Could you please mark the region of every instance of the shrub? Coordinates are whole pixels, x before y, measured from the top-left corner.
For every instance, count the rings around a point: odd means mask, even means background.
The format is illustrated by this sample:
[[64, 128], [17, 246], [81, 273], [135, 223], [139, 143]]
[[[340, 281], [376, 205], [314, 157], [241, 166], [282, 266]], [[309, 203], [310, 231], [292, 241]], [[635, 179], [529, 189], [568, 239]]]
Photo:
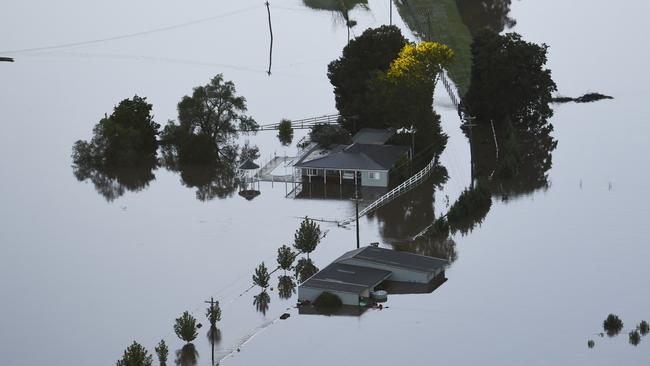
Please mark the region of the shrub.
[[595, 342], [593, 340], [589, 340], [587, 343], [587, 344], [590, 349], [594, 347], [595, 346]]
[[335, 310], [342, 306], [342, 300], [336, 295], [329, 292], [325, 291], [318, 296], [314, 302], [314, 305], [318, 308], [324, 310]]
[[641, 335], [645, 336], [646, 335], [650, 332], [650, 327], [647, 321], [643, 320], [639, 325], [638, 329], [639, 329]]
[[284, 270], [290, 270], [294, 261], [296, 254], [292, 251], [290, 247], [286, 245], [284, 245], [278, 249], [278, 253], [277, 260], [279, 266]]
[[619, 334], [623, 327], [623, 323], [621, 319], [616, 315], [612, 314], [609, 314], [605, 321], [603, 323], [603, 327], [607, 334], [611, 337], [616, 335]]
[[293, 137], [294, 132], [292, 126], [291, 121], [287, 119], [282, 119], [278, 126], [278, 134], [277, 136], [280, 142], [285, 146], [291, 144]]
[[629, 343], [632, 345], [636, 346], [640, 343], [641, 339], [641, 336], [638, 330], [635, 330], [629, 333]]

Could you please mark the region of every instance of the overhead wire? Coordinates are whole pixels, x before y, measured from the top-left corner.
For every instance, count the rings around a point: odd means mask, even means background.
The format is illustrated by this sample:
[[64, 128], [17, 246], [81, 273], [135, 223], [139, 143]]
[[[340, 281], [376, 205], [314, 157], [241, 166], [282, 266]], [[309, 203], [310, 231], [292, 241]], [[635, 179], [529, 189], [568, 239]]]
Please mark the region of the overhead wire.
[[95, 44], [100, 43], [124, 39], [142, 36], [154, 33], [167, 31], [181, 28], [198, 24], [246, 12], [260, 7], [260, 5], [255, 5], [232, 11], [219, 14], [204, 18], [177, 24], [138, 32], [131, 33], [115, 36], [97, 39], [75, 42], [64, 43], [56, 45], [10, 50], [2, 50], [0, 53], [7, 54], [15, 54], [42, 51], [58, 49]]

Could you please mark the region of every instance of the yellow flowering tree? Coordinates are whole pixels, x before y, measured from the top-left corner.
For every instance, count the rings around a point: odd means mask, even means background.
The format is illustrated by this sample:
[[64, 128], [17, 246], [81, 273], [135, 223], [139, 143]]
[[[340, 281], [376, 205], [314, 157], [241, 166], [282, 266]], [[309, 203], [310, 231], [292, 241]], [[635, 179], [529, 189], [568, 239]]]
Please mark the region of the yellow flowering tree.
[[438, 73], [444, 67], [450, 64], [454, 56], [453, 50], [446, 45], [436, 42], [429, 42], [425, 41], [416, 45], [412, 44], [408, 44], [403, 47], [398, 56], [391, 64], [387, 73], [388, 79], [393, 81], [404, 80], [408, 80], [430, 82], [434, 82]]

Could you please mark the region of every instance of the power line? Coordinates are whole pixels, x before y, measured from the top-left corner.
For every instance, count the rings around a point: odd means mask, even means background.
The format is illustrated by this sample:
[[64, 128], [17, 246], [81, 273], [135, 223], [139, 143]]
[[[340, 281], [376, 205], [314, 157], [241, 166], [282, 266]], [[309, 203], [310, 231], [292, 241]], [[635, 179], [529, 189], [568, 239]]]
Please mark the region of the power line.
[[28, 48], [13, 50], [0, 51], [0, 53], [12, 54], [32, 52], [64, 48], [94, 44], [146, 35], [159, 32], [172, 30], [210, 21], [221, 18], [246, 12], [259, 7], [259, 5], [256, 5], [245, 8], [215, 15], [213, 16], [187, 22], [164, 27], [116, 36], [92, 40], [82, 41], [49, 46], [45, 46], [32, 48]]

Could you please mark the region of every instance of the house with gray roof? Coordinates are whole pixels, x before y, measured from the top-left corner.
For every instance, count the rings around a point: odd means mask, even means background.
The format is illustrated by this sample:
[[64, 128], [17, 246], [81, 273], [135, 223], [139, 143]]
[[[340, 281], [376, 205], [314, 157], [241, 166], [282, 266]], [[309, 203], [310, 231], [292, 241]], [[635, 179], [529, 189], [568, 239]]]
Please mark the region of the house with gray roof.
[[447, 260], [372, 246], [366, 246], [346, 253], [298, 286], [298, 298], [300, 302], [308, 301], [313, 302], [322, 292], [329, 292], [338, 296], [344, 305], [351, 305], [358, 306], [371, 297], [372, 293], [379, 288], [385, 289], [394, 294], [417, 293], [431, 292], [446, 280], [445, 275], [445, 268], [450, 264]]
[[395, 168], [402, 157], [407, 157], [410, 149], [406, 146], [388, 145], [384, 144], [395, 134], [394, 130], [361, 129], [352, 139], [353, 143], [349, 145], [339, 145], [326, 150], [321, 147], [315, 147], [313, 151], [305, 155], [294, 164], [294, 169], [303, 178], [303, 182], [321, 182], [325, 183], [332, 181], [340, 184], [351, 183], [355, 185], [377, 187], [388, 187], [390, 171]]

